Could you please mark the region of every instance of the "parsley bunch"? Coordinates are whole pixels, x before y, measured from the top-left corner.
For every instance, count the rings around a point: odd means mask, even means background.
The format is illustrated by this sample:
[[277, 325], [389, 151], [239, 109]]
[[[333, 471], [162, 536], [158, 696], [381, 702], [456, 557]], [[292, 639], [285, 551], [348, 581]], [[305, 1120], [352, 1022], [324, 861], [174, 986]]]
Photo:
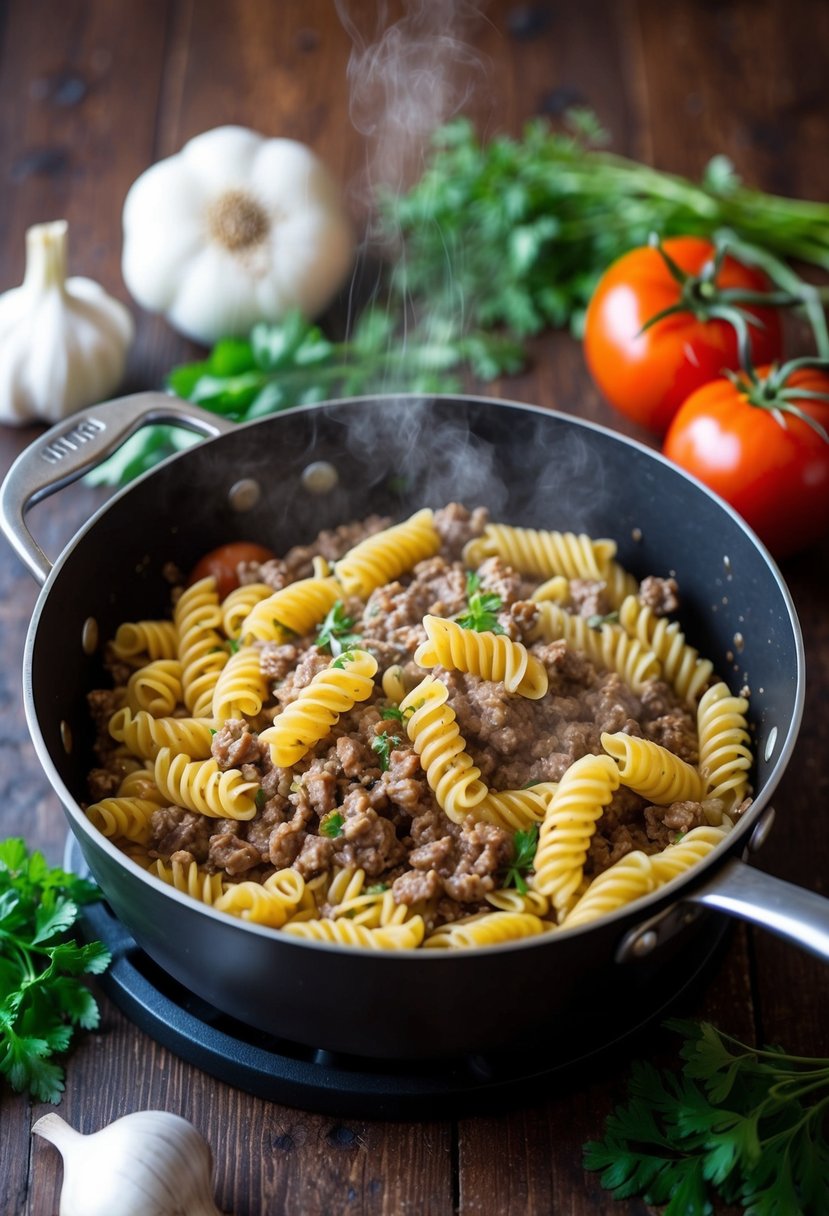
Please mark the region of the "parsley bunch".
[[[206, 359], [172, 368], [166, 386], [178, 396], [237, 421], [246, 422], [298, 406], [375, 391], [428, 393], [460, 391], [463, 373], [469, 372], [482, 382], [519, 371], [525, 362], [519, 343], [507, 336], [463, 329], [457, 318], [435, 316], [426, 324], [402, 326], [403, 309], [399, 319], [376, 306], [363, 310], [346, 341], [332, 341], [319, 327], [295, 312], [276, 324], [258, 323], [247, 339], [225, 338], [218, 341]], [[86, 477], [90, 484], [123, 485], [172, 453], [197, 441], [191, 433], [169, 426], [153, 426], [144, 428]]]
[[352, 632], [356, 623], [354, 618], [346, 614], [343, 600], [337, 600], [327, 614], [320, 626], [315, 642], [316, 647], [322, 650], [327, 650], [335, 657], [339, 656], [345, 649], [358, 644], [361, 640], [361, 635]]
[[588, 301], [605, 268], [630, 249], [647, 244], [651, 234], [712, 236], [724, 229], [772, 254], [829, 269], [829, 204], [782, 198], [742, 186], [733, 166], [724, 155], [712, 158], [699, 184], [605, 150], [608, 137], [590, 110], [572, 109], [560, 131], [540, 119], [529, 124], [519, 140], [502, 135], [483, 142], [468, 119], [458, 118], [437, 131], [425, 171], [406, 195], [384, 194], [380, 207], [387, 239], [401, 248], [392, 279], [402, 299], [423, 301], [450, 318], [464, 309], [472, 325], [486, 328], [500, 326], [519, 337], [566, 324], [578, 335]]
[[527, 894], [528, 887], [524, 877], [533, 867], [539, 836], [539, 824], [532, 824], [528, 829], [515, 831], [513, 838], [513, 859], [502, 881], [505, 887], [513, 886], [522, 894]]
[[664, 1216], [711, 1216], [715, 1193], [729, 1204], [742, 1203], [746, 1216], [824, 1216], [829, 1195], [829, 1146], [824, 1134], [829, 1106], [829, 1061], [789, 1055], [778, 1049], [754, 1049], [716, 1029], [711, 1023], [674, 1020], [666, 1024], [685, 1038], [680, 1053], [684, 1061], [679, 1075], [641, 1062], [634, 1066], [628, 1102], [607, 1119], [603, 1141], [585, 1144], [585, 1167], [602, 1171], [601, 1181], [618, 1199], [640, 1194], [650, 1203], [666, 1205]]
[[78, 976], [101, 973], [109, 964], [110, 954], [100, 942], [79, 945], [69, 936], [81, 905], [101, 898], [96, 885], [60, 869], [50, 867], [40, 852], [29, 852], [22, 838], [13, 838], [0, 842], [0, 1072], [6, 1075], [15, 1091], [29, 1090], [36, 1099], [57, 1103], [64, 1088], [63, 1069], [49, 1058], [67, 1049], [76, 1026], [91, 1030], [99, 1024], [98, 1004]]

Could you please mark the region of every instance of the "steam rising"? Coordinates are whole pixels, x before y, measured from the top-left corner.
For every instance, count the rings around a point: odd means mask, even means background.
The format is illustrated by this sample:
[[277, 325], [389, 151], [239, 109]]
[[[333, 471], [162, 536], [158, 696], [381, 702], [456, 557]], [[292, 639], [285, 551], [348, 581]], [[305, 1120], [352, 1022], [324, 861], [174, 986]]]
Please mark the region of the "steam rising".
[[484, 80], [485, 66], [481, 56], [465, 41], [481, 15], [484, 0], [404, 0], [404, 16], [390, 22], [390, 4], [385, 0], [370, 6], [353, 6], [374, 12], [376, 20], [373, 32], [361, 28], [348, 0], [335, 0], [338, 16], [353, 42], [348, 68], [351, 122], [368, 143], [367, 187], [370, 192], [380, 186], [399, 192], [420, 167], [431, 135], [441, 125], [465, 109]]

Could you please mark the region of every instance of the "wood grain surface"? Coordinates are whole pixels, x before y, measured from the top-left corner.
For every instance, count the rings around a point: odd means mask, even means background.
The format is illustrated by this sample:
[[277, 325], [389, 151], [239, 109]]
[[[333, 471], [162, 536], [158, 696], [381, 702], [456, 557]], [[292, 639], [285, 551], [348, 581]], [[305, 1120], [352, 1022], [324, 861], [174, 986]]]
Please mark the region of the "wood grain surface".
[[[25, 229], [32, 223], [64, 217], [70, 227], [70, 271], [90, 276], [130, 304], [120, 273], [121, 209], [128, 186], [144, 168], [203, 130], [231, 121], [308, 142], [347, 186], [356, 217], [365, 214], [368, 185], [384, 172], [382, 139], [354, 128], [366, 115], [350, 103], [348, 67], [355, 36], [368, 47], [401, 7], [356, 0], [347, 5], [349, 32], [329, 0], [10, 0], [0, 6], [0, 291], [22, 278]], [[614, 1204], [581, 1165], [581, 1144], [601, 1132], [604, 1117], [623, 1094], [632, 1055], [670, 1058], [672, 1038], [653, 1028], [595, 1066], [588, 1066], [494, 1115], [451, 1118], [440, 1108], [425, 1123], [333, 1119], [254, 1098], [189, 1066], [140, 1032], [104, 997], [101, 1031], [80, 1036], [68, 1062], [62, 1117], [86, 1132], [136, 1108], [163, 1107], [192, 1119], [213, 1146], [217, 1202], [236, 1216], [320, 1214], [574, 1216], [610, 1212], [633, 1216], [647, 1210], [639, 1200]], [[466, 23], [468, 105], [484, 132], [519, 131], [526, 119], [573, 102], [592, 106], [613, 134], [613, 148], [672, 171], [697, 176], [713, 152], [728, 153], [746, 182], [781, 193], [829, 199], [829, 96], [826, 82], [829, 6], [802, 0], [580, 0], [542, 3], [489, 3]], [[829, 614], [826, 609], [827, 543], [783, 565], [804, 631], [808, 669], [805, 717], [795, 755], [774, 799], [779, 821], [757, 864], [775, 874], [827, 894], [829, 778], [824, 742], [829, 722]], [[682, 999], [679, 1013], [708, 1016], [734, 1034], [782, 1043], [796, 1053], [829, 1055], [829, 968], [764, 932], [735, 928], [702, 987]], [[29, 743], [20, 688], [21, 653], [37, 589], [4, 543], [0, 548], [0, 835], [22, 834], [56, 862], [62, 857], [67, 824]], [[48, 1108], [0, 1089], [0, 1214], [42, 1216], [57, 1212], [61, 1170], [55, 1149], [30, 1135], [31, 1124]], [[533, 343], [533, 363], [524, 375], [486, 387], [487, 393], [554, 407], [651, 440], [608, 409], [590, 383], [578, 345], [564, 334], [546, 334]], [[170, 366], [198, 353], [168, 326], [131, 305], [137, 328], [125, 389], [157, 387]], [[32, 529], [48, 553], [55, 557], [104, 496], [75, 486], [31, 512]], [[0, 429], [0, 473], [39, 431]], [[413, 171], [412, 149], [401, 149], [400, 173]]]

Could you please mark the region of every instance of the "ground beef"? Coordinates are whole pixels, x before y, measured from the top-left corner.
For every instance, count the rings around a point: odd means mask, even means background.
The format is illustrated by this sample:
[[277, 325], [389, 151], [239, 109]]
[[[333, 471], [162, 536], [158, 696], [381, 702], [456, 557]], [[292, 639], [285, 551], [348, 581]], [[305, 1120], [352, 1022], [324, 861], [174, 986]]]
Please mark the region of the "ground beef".
[[151, 815], [151, 855], [160, 857], [167, 860], [177, 851], [186, 850], [199, 863], [205, 862], [208, 857], [210, 834], [215, 822], [203, 816], [176, 806], [161, 807]]
[[639, 597], [643, 604], [649, 607], [658, 616], [666, 616], [677, 611], [679, 606], [678, 584], [674, 578], [661, 578], [654, 576], [648, 576], [642, 580], [639, 590]]
[[[452, 504], [434, 514], [442, 550], [362, 600], [343, 596], [343, 615], [352, 618], [353, 640], [376, 656], [379, 673], [396, 668], [398, 683], [392, 696], [383, 691], [379, 674], [371, 697], [342, 714], [328, 733], [291, 769], [276, 768], [258, 733], [281, 714], [331, 661], [331, 653], [315, 645], [316, 631], [288, 642], [255, 642], [269, 696], [256, 720], [233, 719], [219, 726], [210, 750], [222, 771], [236, 770], [257, 787], [255, 815], [246, 821], [207, 818], [178, 807], [160, 807], [152, 816], [149, 856], [191, 861], [230, 881], [262, 881], [276, 870], [294, 867], [308, 882], [341, 866], [364, 871], [367, 883], [391, 890], [395, 902], [417, 907], [432, 927], [490, 908], [485, 897], [502, 884], [514, 859], [514, 834], [490, 823], [454, 822], [439, 808], [397, 709], [401, 690], [412, 690], [425, 674], [412, 657], [425, 635], [421, 619], [428, 614], [454, 618], [469, 610], [470, 587], [461, 554], [467, 542], [483, 534], [488, 512]], [[490, 789], [519, 789], [538, 781], [557, 781], [582, 755], [602, 753], [601, 734], [619, 732], [656, 741], [691, 764], [699, 762], [695, 715], [664, 681], [650, 681], [638, 692], [564, 641], [533, 642], [539, 609], [531, 597], [537, 583], [490, 556], [479, 567], [479, 594], [498, 596], [497, 621], [509, 638], [523, 641], [548, 672], [549, 692], [537, 701], [505, 693], [503, 685], [456, 671], [433, 670], [444, 683], [466, 748]], [[706, 820], [704, 806], [689, 801], [658, 808], [621, 786], [598, 821], [584, 869], [588, 881], [634, 849], [656, 853]], [[276, 589], [310, 575], [315, 555], [334, 562], [360, 540], [388, 524], [378, 517], [330, 531], [272, 561], [242, 567], [242, 582], [261, 581]], [[121, 663], [116, 669], [120, 687], [90, 694], [90, 710], [97, 727], [100, 765], [89, 774], [90, 792], [95, 801], [115, 793], [132, 760], [119, 755], [106, 727], [113, 712], [125, 702], [125, 683], [132, 669]], [[570, 609], [586, 617], [608, 614], [607, 586], [598, 579], [570, 580]], [[660, 615], [675, 611], [678, 601], [675, 580], [651, 578], [642, 582], [642, 600]]]

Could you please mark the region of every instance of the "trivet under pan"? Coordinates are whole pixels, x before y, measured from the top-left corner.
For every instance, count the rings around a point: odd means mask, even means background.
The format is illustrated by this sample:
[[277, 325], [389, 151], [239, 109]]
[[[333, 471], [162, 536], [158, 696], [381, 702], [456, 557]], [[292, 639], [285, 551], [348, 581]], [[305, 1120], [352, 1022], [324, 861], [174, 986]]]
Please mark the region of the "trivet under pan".
[[[645, 989], [620, 986], [610, 1025], [607, 1009], [598, 1010], [594, 1019], [580, 1018], [577, 1027], [556, 1025], [555, 1034], [534, 1036], [531, 1045], [440, 1061], [389, 1061], [332, 1053], [279, 1039], [224, 1014], [188, 990], [162, 970], [141, 949], [104, 902], [81, 908], [81, 931], [90, 939], [102, 940], [112, 952], [112, 964], [97, 981], [103, 990], [134, 1024], [173, 1053], [220, 1080], [252, 1094], [277, 1103], [330, 1115], [387, 1119], [418, 1119], [482, 1113], [519, 1100], [526, 1102], [558, 1082], [563, 1083], [567, 1071], [607, 1052], [664, 1013], [694, 984], [711, 959], [725, 930], [716, 920], [709, 936], [699, 935], [678, 960], [661, 967]], [[64, 867], [80, 875], [89, 873], [74, 836], [68, 837]]]

